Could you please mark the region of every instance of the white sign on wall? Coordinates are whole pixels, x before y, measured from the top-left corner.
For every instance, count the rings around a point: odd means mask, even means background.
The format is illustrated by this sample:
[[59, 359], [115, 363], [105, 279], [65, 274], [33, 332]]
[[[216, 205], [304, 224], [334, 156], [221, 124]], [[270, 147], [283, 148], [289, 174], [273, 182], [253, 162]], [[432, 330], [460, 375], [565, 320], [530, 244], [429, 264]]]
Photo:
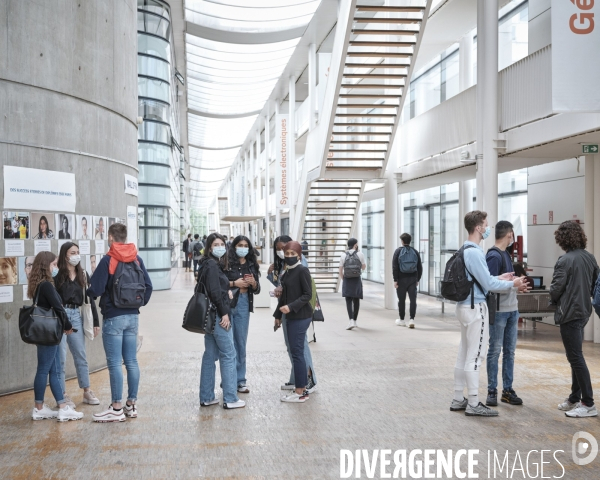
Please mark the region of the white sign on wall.
[[276, 201], [276, 206], [278, 209], [289, 208], [290, 205], [288, 179], [289, 168], [288, 161], [288, 134], [289, 116], [286, 114], [280, 114], [276, 116], [276, 131], [275, 135], [276, 147], [276, 164], [275, 179]]
[[4, 208], [8, 209], [57, 211], [66, 212], [75, 212], [76, 204], [76, 194], [75, 175], [71, 173], [19, 167], [5, 165], [3, 169], [4, 177]]
[[12, 303], [13, 301], [13, 287], [11, 286], [1, 286], [0, 289], [0, 303]]
[[127, 194], [132, 195], [137, 197], [138, 195], [138, 182], [137, 178], [127, 174], [124, 174], [125, 188], [125, 194]]
[[127, 217], [126, 221], [128, 237], [128, 242], [133, 243], [137, 246], [138, 235], [137, 220], [137, 206], [127, 206]]
[[25, 242], [22, 240], [5, 240], [5, 257], [17, 257], [25, 255]]
[[573, 112], [600, 112], [600, 89], [597, 82], [600, 77], [600, 61], [598, 61], [598, 52], [600, 52], [600, 0], [551, 0], [552, 65], [552, 108], [554, 113]]

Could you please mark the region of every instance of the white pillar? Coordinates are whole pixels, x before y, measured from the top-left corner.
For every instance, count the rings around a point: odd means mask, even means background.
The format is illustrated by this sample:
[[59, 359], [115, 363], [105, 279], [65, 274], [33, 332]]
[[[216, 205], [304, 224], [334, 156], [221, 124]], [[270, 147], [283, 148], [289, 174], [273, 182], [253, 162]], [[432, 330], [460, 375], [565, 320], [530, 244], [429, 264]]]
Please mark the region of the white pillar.
[[467, 240], [468, 235], [466, 230], [464, 227], [464, 217], [468, 212], [473, 210], [472, 206], [472, 196], [473, 180], [468, 180], [459, 182], [459, 223], [458, 227], [459, 235], [459, 247]]
[[270, 264], [270, 244], [269, 240], [270, 236], [270, 204], [269, 200], [270, 188], [270, 114], [269, 105], [267, 105], [267, 113], [265, 117], [265, 184], [264, 197], [265, 215], [264, 244], [262, 254], [263, 263]]
[[473, 36], [469, 33], [461, 38], [459, 45], [459, 91], [461, 92], [469, 88], [473, 85], [473, 70], [472, 66], [473, 48]]
[[308, 61], [308, 79], [309, 101], [309, 127], [311, 131], [315, 128], [317, 117], [317, 75], [317, 69], [316, 46], [315, 44], [309, 44]]
[[297, 169], [295, 153], [295, 134], [296, 128], [295, 124], [296, 100], [296, 79], [294, 76], [290, 76], [289, 81], [289, 110], [288, 133], [288, 159], [289, 171], [288, 183], [289, 195], [291, 200], [290, 204], [289, 219], [289, 229], [291, 234], [295, 219], [296, 197], [297, 187], [296, 185]]
[[[260, 183], [260, 164], [261, 142], [260, 125], [259, 121], [259, 127], [256, 133], [256, 155], [253, 172], [252, 179], [252, 187], [254, 199], [253, 206], [254, 206], [252, 215], [258, 215], [258, 207]], [[257, 188], [254, 188], [255, 180], [257, 184]]]
[[385, 239], [384, 271], [385, 275], [385, 308], [393, 310], [397, 309], [397, 295], [393, 283], [392, 262], [398, 235], [397, 226], [398, 189], [396, 176], [392, 171], [388, 170], [385, 176], [385, 208], [384, 217], [385, 229], [384, 233]]
[[[594, 223], [593, 236], [594, 254], [598, 259], [600, 256], [600, 192], [594, 189]], [[600, 184], [600, 155], [594, 155], [594, 186], [597, 188]], [[600, 343], [600, 318], [593, 312], [594, 323], [593, 321], [594, 328], [593, 339], [595, 343]]]
[[[600, 156], [594, 156], [590, 155], [585, 157], [585, 195], [584, 228], [588, 241], [587, 246], [587, 250], [598, 258], [600, 255], [600, 193], [595, 191], [600, 181]], [[600, 318], [592, 311], [592, 315], [584, 330], [584, 340], [594, 341], [594, 343], [600, 343]]]
[[[478, 208], [487, 212], [489, 225], [494, 226], [497, 221], [498, 211], [498, 158], [495, 141], [498, 137], [498, 4], [498, 0], [478, 0], [478, 67], [477, 123], [482, 127], [478, 129], [477, 150], [483, 157], [477, 159], [477, 204]], [[485, 247], [490, 247], [495, 240], [492, 234], [485, 243]]]

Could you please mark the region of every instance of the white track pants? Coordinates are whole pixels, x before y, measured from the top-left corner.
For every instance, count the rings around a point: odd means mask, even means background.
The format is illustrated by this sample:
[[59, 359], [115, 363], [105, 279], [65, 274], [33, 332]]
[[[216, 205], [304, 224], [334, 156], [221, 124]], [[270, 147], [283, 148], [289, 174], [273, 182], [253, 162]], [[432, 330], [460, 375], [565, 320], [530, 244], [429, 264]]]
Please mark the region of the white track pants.
[[461, 338], [457, 360], [455, 366], [455, 391], [462, 391], [466, 383], [469, 395], [477, 395], [479, 386], [479, 372], [481, 367], [482, 361], [486, 356], [489, 343], [489, 331], [488, 310], [487, 305], [484, 301], [483, 303], [476, 304], [473, 310], [470, 305], [456, 305], [456, 315], [461, 327]]

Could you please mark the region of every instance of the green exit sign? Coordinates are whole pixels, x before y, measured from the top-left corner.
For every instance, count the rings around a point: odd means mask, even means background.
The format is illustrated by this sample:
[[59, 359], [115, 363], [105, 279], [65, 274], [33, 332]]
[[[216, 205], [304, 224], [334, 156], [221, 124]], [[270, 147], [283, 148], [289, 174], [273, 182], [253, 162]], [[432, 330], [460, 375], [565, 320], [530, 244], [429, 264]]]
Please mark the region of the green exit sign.
[[599, 152], [599, 148], [597, 144], [593, 145], [589, 144], [591, 145], [582, 145], [583, 153], [586, 154], [586, 153], [590, 154], [594, 154]]

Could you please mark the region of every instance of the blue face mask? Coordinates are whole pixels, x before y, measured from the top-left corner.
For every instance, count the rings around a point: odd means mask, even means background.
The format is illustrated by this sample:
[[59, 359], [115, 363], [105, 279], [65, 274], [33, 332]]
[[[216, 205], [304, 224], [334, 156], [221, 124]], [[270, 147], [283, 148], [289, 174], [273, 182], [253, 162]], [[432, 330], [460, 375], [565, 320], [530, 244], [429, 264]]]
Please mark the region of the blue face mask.
[[491, 233], [491, 227], [489, 226], [487, 226], [485, 231], [482, 235], [482, 236], [484, 240], [488, 238]]
[[212, 248], [212, 253], [215, 257], [220, 258], [226, 253], [226, 248], [223, 246], [216, 246]]
[[236, 248], [236, 253], [240, 258], [246, 257], [249, 252], [249, 248], [245, 247], [240, 247]]
[[52, 277], [56, 277], [58, 275], [59, 271], [60, 270], [56, 267], [53, 267], [52, 272]]

